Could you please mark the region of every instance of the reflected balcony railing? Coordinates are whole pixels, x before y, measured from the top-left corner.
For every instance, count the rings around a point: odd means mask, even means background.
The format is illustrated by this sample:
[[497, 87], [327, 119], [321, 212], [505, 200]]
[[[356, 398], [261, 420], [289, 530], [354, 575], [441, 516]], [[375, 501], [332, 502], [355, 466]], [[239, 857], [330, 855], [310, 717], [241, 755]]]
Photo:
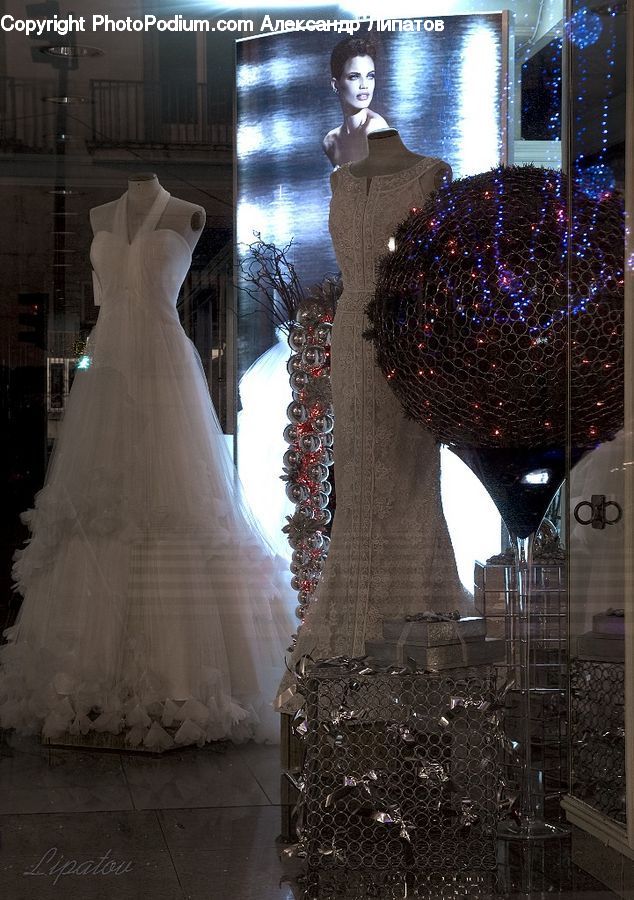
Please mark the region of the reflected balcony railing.
[[60, 90], [56, 79], [0, 77], [0, 153], [53, 153], [59, 149], [59, 131], [69, 132], [64, 139], [73, 141], [74, 148], [87, 141], [92, 151], [101, 147], [152, 146], [181, 148], [186, 150], [203, 149], [230, 149], [233, 143], [232, 100], [229, 91], [221, 91], [208, 83], [151, 82], [109, 79], [91, 80], [88, 89], [80, 91], [84, 105], [73, 108], [68, 118], [68, 128], [61, 127], [59, 106], [45, 101], [54, 99]]
[[33, 79], [2, 76], [0, 80], [0, 153], [31, 153], [54, 152], [54, 110], [44, 108], [44, 98], [55, 93], [56, 81], [48, 79]]
[[206, 83], [153, 82], [108, 79], [90, 81], [90, 95], [92, 103], [92, 140], [95, 145], [173, 145], [187, 147], [230, 147], [232, 143], [232, 105], [229, 93], [216, 90]]

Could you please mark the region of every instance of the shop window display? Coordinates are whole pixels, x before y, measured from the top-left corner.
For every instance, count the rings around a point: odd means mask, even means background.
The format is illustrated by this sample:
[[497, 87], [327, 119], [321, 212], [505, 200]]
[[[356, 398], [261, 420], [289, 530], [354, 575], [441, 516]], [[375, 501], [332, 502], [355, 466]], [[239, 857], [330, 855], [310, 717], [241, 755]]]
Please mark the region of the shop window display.
[[[577, 897], [599, 889], [571, 860], [579, 861], [580, 831], [629, 853], [629, 250], [619, 268], [624, 206], [632, 202], [627, 170], [626, 40], [633, 41], [627, 3], [519, 2], [504, 13], [484, 1], [374, 11], [355, 7], [208, 9], [160, 1], [79, 11], [55, 1], [21, 6], [7, 1], [0, 26], [0, 158], [3, 164], [2, 408], [5, 440], [0, 649], [0, 886], [9, 897], [53, 879], [48, 864], [61, 853], [82, 868], [72, 888], [89, 897], [99, 874], [80, 862], [98, 856], [85, 808], [139, 827], [138, 809], [159, 808], [171, 866], [145, 877], [144, 894], [241, 896], [456, 896], [564, 891]], [[590, 232], [581, 254], [563, 240], [557, 310], [573, 315], [559, 337], [557, 416], [564, 419], [557, 476], [565, 480], [537, 537], [534, 601], [527, 656], [512, 657], [518, 569], [487, 487], [439, 439], [429, 417], [404, 417], [393, 385], [375, 360], [369, 307], [381, 258], [402, 259], [402, 222], [431, 209], [433, 198], [491, 170], [528, 163], [556, 173], [562, 184], [562, 215], [574, 224], [592, 208], [618, 210], [607, 250]], [[588, 269], [586, 319], [601, 284], [625, 301], [625, 317], [592, 322], [596, 338], [583, 353], [613, 388], [584, 390], [568, 360], [575, 360], [575, 298], [569, 287]], [[283, 319], [271, 315], [290, 268], [270, 295], [241, 277], [251, 247], [284, 251], [298, 280]], [[45, 845], [29, 857], [11, 841], [16, 822], [21, 830], [37, 825], [38, 812], [58, 812], [69, 830], [51, 855]], [[515, 857], [513, 836], [528, 795], [556, 825], [551, 843], [534, 834]], [[312, 720], [278, 714], [272, 703], [281, 679], [286, 713], [298, 707], [304, 683], [333, 692], [333, 708], [314, 707]], [[539, 696], [518, 734], [514, 726], [527, 682], [512, 683], [513, 665], [533, 665]], [[195, 875], [208, 835], [222, 835], [222, 873]], [[579, 455], [567, 437], [619, 406], [621, 419], [588, 439]], [[253, 870], [238, 860], [237, 822], [259, 845]], [[363, 834], [365, 862], [388, 863], [341, 877]], [[299, 811], [299, 839], [280, 864], [272, 840], [281, 833], [290, 840]], [[117, 884], [134, 893], [143, 867], [138, 853]], [[404, 684], [420, 699], [442, 690], [438, 715], [421, 700], [400, 706]], [[46, 785], [74, 787], [71, 793], [38, 794], [32, 766], [43, 767]], [[114, 803], [95, 775], [112, 764], [120, 797]], [[310, 765], [304, 773], [295, 732], [307, 740]], [[416, 328], [416, 310], [397, 324], [401, 338]], [[279, 731], [287, 771], [277, 795]], [[510, 219], [498, 203], [506, 243], [511, 244]], [[496, 842], [496, 820], [504, 819], [507, 842]], [[584, 867], [610, 884], [609, 867]], [[382, 703], [362, 705], [380, 682]], [[457, 282], [447, 283], [449, 302], [459, 303]], [[308, 848], [308, 878], [295, 877]], [[346, 814], [346, 834], [327, 831]], [[25, 20], [50, 19], [29, 33]]]

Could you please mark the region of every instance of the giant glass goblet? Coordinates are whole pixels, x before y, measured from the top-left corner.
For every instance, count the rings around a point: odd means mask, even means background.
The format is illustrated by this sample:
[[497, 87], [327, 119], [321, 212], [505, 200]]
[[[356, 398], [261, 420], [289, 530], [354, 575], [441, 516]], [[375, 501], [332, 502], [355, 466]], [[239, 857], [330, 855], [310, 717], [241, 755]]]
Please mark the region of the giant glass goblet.
[[[518, 586], [507, 614], [510, 627], [507, 661], [515, 677], [522, 717], [519, 825], [513, 837], [540, 838], [559, 832], [545, 820], [531, 741], [531, 705], [536, 687], [532, 672], [531, 569], [533, 540], [548, 506], [565, 478], [566, 468], [599, 443], [613, 438], [623, 422], [623, 211], [620, 197], [607, 193], [594, 200], [578, 192], [560, 172], [528, 166], [501, 168], [454, 182], [434, 194], [423, 209], [414, 209], [394, 234], [394, 250], [381, 260], [375, 297], [367, 309], [378, 362], [408, 415], [429, 429], [473, 470], [491, 494], [514, 542]], [[568, 394], [584, 398], [584, 407], [569, 416]]]

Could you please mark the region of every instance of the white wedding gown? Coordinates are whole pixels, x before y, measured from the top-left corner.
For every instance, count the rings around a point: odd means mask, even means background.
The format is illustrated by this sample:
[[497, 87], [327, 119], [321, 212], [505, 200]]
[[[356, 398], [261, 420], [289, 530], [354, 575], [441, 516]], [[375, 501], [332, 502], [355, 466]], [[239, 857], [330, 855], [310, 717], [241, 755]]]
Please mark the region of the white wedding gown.
[[[441, 502], [440, 479], [440, 447], [433, 435], [417, 423], [406, 419], [401, 405], [375, 361], [374, 346], [362, 336], [369, 326], [364, 311], [374, 293], [376, 263], [388, 250], [388, 240], [413, 207], [421, 207], [434, 187], [439, 165], [446, 165], [435, 158], [423, 158], [405, 171], [366, 179], [353, 176], [347, 163], [333, 172], [329, 227], [344, 284], [333, 324], [331, 350], [331, 376], [334, 411], [334, 456], [336, 504], [329, 551], [323, 574], [302, 626], [291, 664], [307, 653], [314, 658], [364, 655], [366, 640], [382, 637], [382, 620], [425, 611], [474, 613], [473, 599], [461, 584]], [[293, 680], [286, 674], [279, 699], [284, 711], [297, 706], [285, 692]]]
[[274, 554], [258, 530], [247, 507], [213, 407], [199, 356], [180, 325], [175, 300], [192, 260], [189, 245], [175, 230], [157, 227], [170, 195], [162, 190], [134, 240], [128, 238], [126, 194], [118, 201], [112, 232], [100, 231], [93, 240], [91, 258], [101, 290], [101, 309], [86, 352], [88, 367], [77, 372], [45, 485], [25, 518], [33, 535], [15, 563], [14, 578], [24, 600], [15, 625], [5, 632], [9, 642], [0, 649], [0, 725], [49, 736], [90, 731], [124, 732], [128, 743], [155, 749], [219, 739], [276, 739], [279, 724], [271, 705], [295, 621], [287, 564]]

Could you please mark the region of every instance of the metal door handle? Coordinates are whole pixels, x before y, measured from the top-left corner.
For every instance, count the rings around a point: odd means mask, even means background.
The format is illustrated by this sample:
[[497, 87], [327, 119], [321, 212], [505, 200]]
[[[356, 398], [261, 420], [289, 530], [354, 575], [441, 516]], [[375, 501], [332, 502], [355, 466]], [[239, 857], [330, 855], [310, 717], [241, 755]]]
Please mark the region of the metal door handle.
[[[591, 525], [593, 529], [603, 529], [608, 525], [616, 524], [622, 517], [622, 508], [616, 501], [606, 500], [605, 495], [592, 495], [590, 501], [582, 501], [575, 506], [573, 514], [575, 519], [582, 526]], [[608, 508], [613, 508], [617, 511], [609, 518], [607, 512]], [[590, 514], [586, 517], [582, 518], [581, 511], [588, 508]]]

